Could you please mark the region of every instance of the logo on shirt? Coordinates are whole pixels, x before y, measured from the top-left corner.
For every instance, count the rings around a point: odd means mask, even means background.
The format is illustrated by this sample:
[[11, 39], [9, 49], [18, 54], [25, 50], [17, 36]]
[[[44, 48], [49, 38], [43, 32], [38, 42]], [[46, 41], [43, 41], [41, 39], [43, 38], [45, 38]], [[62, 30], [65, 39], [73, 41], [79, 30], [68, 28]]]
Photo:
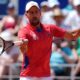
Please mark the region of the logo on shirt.
[[52, 35], [49, 33], [46, 34], [50, 37]]

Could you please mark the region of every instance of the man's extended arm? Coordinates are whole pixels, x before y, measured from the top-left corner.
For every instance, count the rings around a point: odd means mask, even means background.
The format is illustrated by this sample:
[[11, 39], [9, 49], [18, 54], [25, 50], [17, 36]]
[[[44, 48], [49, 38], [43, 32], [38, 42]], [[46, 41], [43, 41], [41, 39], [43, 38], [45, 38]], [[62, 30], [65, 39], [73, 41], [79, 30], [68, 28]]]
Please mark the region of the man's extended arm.
[[71, 40], [75, 40], [79, 37], [80, 33], [80, 30], [76, 30], [71, 32], [66, 31], [64, 37], [66, 39]]

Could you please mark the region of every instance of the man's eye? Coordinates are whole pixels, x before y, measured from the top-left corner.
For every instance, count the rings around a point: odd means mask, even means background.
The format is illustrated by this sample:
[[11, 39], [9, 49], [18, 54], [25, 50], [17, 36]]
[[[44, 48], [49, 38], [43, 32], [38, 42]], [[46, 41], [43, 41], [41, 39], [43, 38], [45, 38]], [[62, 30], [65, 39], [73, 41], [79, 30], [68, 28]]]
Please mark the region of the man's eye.
[[34, 13], [29, 11], [26, 13], [32, 14]]
[[31, 12], [31, 11], [27, 13], [33, 14], [37, 14], [38, 12], [39, 11]]
[[30, 12], [30, 14], [33, 14], [35, 12]]

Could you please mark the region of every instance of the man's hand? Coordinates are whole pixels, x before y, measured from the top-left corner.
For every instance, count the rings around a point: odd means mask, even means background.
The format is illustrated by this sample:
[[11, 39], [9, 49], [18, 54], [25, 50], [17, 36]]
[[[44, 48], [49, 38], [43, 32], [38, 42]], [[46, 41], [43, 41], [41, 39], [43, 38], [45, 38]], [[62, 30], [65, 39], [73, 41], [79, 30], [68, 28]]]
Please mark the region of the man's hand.
[[22, 53], [28, 52], [27, 51], [28, 47], [27, 49], [28, 39], [19, 39], [21, 40], [15, 42], [14, 41], [15, 45], [19, 46]]
[[76, 40], [80, 35], [80, 29], [77, 30], [72, 32], [73, 38], [73, 40]]
[[66, 32], [64, 38], [68, 39], [69, 40], [76, 40], [80, 35], [80, 30], [79, 29], [71, 32]]

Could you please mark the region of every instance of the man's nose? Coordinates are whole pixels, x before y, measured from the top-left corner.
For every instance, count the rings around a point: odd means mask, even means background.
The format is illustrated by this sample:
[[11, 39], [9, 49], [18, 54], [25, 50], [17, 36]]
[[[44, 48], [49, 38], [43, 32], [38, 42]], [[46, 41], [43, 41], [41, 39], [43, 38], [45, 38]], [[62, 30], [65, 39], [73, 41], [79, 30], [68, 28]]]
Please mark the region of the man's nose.
[[37, 13], [35, 11], [32, 15], [36, 17], [37, 15]]

